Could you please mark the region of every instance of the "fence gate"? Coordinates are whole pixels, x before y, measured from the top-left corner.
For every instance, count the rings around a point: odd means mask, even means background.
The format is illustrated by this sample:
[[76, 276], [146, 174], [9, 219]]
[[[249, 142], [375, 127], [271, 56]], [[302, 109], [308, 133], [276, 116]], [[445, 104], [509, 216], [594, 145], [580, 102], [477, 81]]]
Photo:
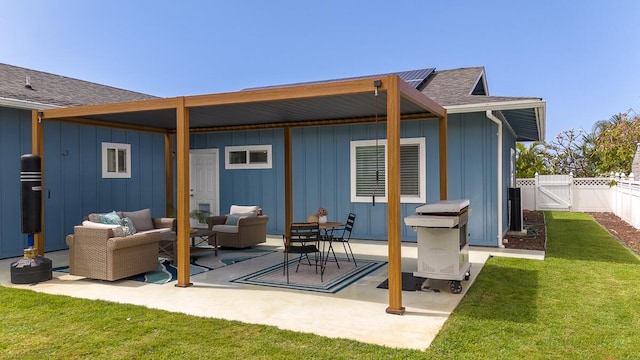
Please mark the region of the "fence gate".
[[572, 202], [572, 188], [573, 176], [571, 175], [537, 175], [536, 192], [535, 198], [537, 210], [570, 210]]

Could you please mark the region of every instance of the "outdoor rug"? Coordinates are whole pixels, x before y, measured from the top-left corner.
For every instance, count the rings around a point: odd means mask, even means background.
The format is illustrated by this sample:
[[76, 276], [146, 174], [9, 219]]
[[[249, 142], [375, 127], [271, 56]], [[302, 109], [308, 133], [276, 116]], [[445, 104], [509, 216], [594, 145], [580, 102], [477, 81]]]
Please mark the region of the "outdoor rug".
[[[156, 284], [162, 284], [177, 280], [177, 268], [172, 264], [170, 259], [162, 258], [158, 258], [158, 267], [154, 270], [141, 274], [132, 276], [124, 279], [125, 280], [130, 280]], [[190, 267], [190, 275], [193, 276], [210, 270], [211, 269], [191, 264]], [[69, 266], [61, 266], [52, 269], [52, 271], [67, 273], [69, 273]]]
[[272, 253], [276, 250], [268, 249], [263, 249], [259, 247], [253, 247], [255, 248], [237, 249], [233, 249], [229, 248], [219, 249], [219, 253], [217, 257], [212, 253], [196, 258], [192, 263], [199, 266], [207, 268], [211, 270], [227, 266], [257, 257], [267, 255]]
[[310, 266], [304, 262], [300, 265], [298, 272], [296, 272], [297, 258], [289, 260], [289, 284], [287, 284], [286, 276], [283, 272], [284, 265], [282, 262], [259, 271], [231, 280], [231, 282], [265, 286], [308, 291], [324, 293], [335, 293], [339, 291], [377, 269], [388, 263], [384, 261], [377, 261], [362, 259], [357, 259], [357, 267], [346, 259], [338, 258], [340, 269], [337, 267], [335, 262], [328, 262], [324, 275], [324, 280], [322, 283], [319, 271], [316, 275], [315, 266]]
[[[196, 275], [205, 272], [244, 261], [252, 258], [269, 254], [274, 250], [267, 250], [250, 248], [241, 250], [229, 249], [220, 249], [217, 258], [213, 253], [207, 254], [193, 260], [190, 266], [190, 276]], [[126, 278], [126, 280], [130, 280], [156, 284], [163, 284], [177, 280], [177, 269], [170, 259], [160, 257], [158, 260], [158, 266], [155, 270], [145, 273]], [[53, 271], [68, 273], [70, 268], [67, 266], [53, 268]]]

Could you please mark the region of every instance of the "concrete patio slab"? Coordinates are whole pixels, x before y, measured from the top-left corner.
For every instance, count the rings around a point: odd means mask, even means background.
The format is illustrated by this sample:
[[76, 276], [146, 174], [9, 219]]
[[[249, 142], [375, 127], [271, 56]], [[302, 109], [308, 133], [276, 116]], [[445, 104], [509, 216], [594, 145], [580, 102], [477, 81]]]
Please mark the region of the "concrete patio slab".
[[[231, 283], [231, 279], [259, 270], [282, 260], [281, 237], [269, 237], [265, 246], [280, 249], [274, 253], [192, 276], [193, 286], [185, 288], [176, 287], [175, 282], [159, 285], [126, 280], [111, 282], [87, 279], [55, 271], [52, 280], [32, 285], [18, 285], [10, 283], [10, 264], [17, 259], [0, 259], [0, 285], [31, 290], [46, 293], [140, 305], [152, 308], [200, 316], [274, 326], [279, 328], [337, 338], [344, 338], [392, 347], [424, 350], [429, 346], [450, 314], [456, 307], [490, 256], [501, 256], [499, 249], [480, 249], [472, 248], [470, 252], [471, 278], [463, 283], [463, 294], [451, 294], [442, 279], [442, 291], [402, 291], [402, 302], [406, 309], [405, 315], [392, 315], [384, 312], [388, 305], [388, 291], [376, 287], [387, 278], [387, 265], [376, 270], [335, 294], [325, 294], [260, 286]], [[351, 240], [355, 257], [386, 261], [387, 247], [385, 242]], [[413, 272], [416, 268], [417, 247], [415, 243], [402, 243], [402, 271]], [[68, 251], [59, 251], [46, 254], [55, 267], [68, 265]], [[543, 259], [539, 255], [509, 251], [508, 256]]]

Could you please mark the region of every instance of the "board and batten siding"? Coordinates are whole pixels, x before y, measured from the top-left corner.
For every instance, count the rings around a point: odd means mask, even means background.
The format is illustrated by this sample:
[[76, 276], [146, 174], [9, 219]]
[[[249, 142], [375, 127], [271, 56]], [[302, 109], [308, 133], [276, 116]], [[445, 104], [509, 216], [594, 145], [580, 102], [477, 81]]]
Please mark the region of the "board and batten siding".
[[[153, 216], [164, 217], [165, 205], [164, 151], [164, 135], [54, 122], [44, 122], [44, 154], [45, 162], [43, 188], [45, 207], [45, 251], [66, 249], [65, 236], [73, 233], [73, 227], [81, 223], [85, 215], [94, 212], [108, 212], [114, 210], [129, 211], [150, 208]], [[21, 233], [20, 202], [20, 155], [31, 153], [31, 111], [0, 108], [0, 146], [3, 170], [0, 174], [0, 258], [21, 256], [26, 243], [25, 235]], [[131, 179], [103, 179], [101, 165], [101, 142], [131, 143]]]
[[[117, 210], [134, 210], [150, 207], [154, 216], [163, 216], [165, 207], [164, 154], [164, 140], [163, 135], [53, 122], [46, 122], [45, 127], [45, 227], [46, 251], [66, 249], [65, 238], [87, 213]], [[375, 124], [367, 124], [296, 128], [293, 132], [294, 221], [304, 221], [321, 206], [329, 209], [329, 220], [344, 221], [350, 211], [357, 214], [353, 238], [386, 240], [387, 203], [350, 202], [350, 141], [386, 138], [386, 123], [380, 122], [377, 128]], [[283, 129], [191, 134], [192, 149], [219, 148], [219, 193], [220, 213], [226, 213], [231, 204], [259, 205], [270, 218], [267, 230], [269, 234], [284, 234], [284, 156]], [[496, 157], [497, 145], [497, 126], [480, 113], [449, 115], [448, 126], [449, 199], [470, 198], [472, 211], [468, 226], [471, 244], [495, 246], [497, 233]], [[20, 256], [26, 243], [25, 237], [21, 232], [19, 179], [21, 154], [31, 153], [31, 115], [30, 111], [0, 108], [0, 146], [3, 168], [0, 174], [0, 258]], [[401, 134], [403, 138], [424, 137], [426, 141], [426, 202], [439, 201], [438, 146], [438, 130], [437, 119], [402, 121]], [[272, 167], [268, 169], [224, 170], [224, 147], [240, 145], [272, 145]], [[132, 179], [101, 179], [101, 142], [131, 143]], [[506, 190], [508, 186], [509, 148], [515, 146], [512, 136], [503, 130], [503, 213], [506, 219]], [[416, 242], [416, 233], [402, 223], [402, 240]], [[401, 218], [414, 213], [417, 203], [402, 203]]]
[[31, 152], [31, 111], [0, 107], [0, 162], [2, 169], [0, 173], [0, 258], [4, 258], [16, 256], [22, 256], [26, 243], [26, 239], [21, 232], [20, 191], [20, 172], [21, 168], [20, 155]]
[[[380, 122], [377, 129], [375, 124], [366, 124], [294, 128], [293, 133], [293, 222], [303, 222], [321, 206], [328, 209], [330, 221], [345, 221], [350, 211], [357, 215], [353, 234], [353, 238], [387, 240], [387, 203], [351, 202], [350, 185], [350, 141], [366, 140], [386, 138], [386, 123]], [[269, 234], [284, 234], [284, 177], [283, 129], [269, 130], [191, 134], [191, 147], [199, 149], [208, 148], [218, 148], [220, 158], [220, 212], [224, 214], [231, 204], [259, 205], [270, 218], [267, 228]], [[485, 117], [484, 113], [449, 115], [448, 135], [449, 199], [467, 198], [471, 200], [472, 215], [468, 218], [471, 244], [495, 246], [497, 233], [497, 217], [496, 176], [497, 126]], [[439, 201], [439, 188], [438, 121], [433, 119], [401, 122], [401, 138], [425, 137], [426, 141], [426, 193], [427, 202]], [[224, 146], [261, 145], [272, 144], [272, 169], [224, 169]], [[416, 241], [416, 234], [413, 229], [402, 224], [402, 239], [406, 241]], [[414, 213], [418, 203], [401, 203], [401, 218]]]

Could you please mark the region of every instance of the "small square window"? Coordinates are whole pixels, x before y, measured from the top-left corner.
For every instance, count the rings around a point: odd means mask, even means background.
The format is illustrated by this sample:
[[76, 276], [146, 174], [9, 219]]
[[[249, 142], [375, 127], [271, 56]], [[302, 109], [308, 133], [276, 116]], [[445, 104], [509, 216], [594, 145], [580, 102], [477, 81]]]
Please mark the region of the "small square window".
[[229, 164], [246, 164], [247, 160], [246, 151], [230, 151], [229, 154], [228, 161], [229, 159]]
[[131, 162], [131, 144], [110, 143], [102, 142], [102, 178], [131, 178], [130, 162]]
[[268, 163], [268, 152], [263, 150], [259, 150], [261, 151], [251, 151], [249, 152], [250, 156], [250, 163], [253, 164], [257, 164], [259, 163], [264, 164]]

